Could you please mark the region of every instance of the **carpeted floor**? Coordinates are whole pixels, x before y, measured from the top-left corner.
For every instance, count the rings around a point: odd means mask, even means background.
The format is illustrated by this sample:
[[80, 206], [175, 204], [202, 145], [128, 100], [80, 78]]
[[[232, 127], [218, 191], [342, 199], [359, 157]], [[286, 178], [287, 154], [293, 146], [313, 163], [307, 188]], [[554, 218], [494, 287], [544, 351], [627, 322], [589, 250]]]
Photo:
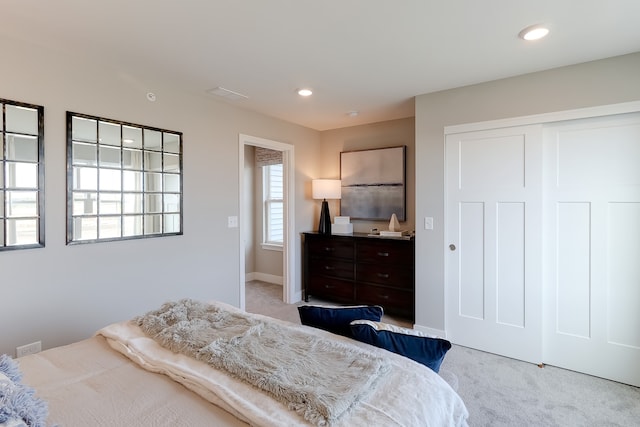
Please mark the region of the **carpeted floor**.
[[[454, 345], [445, 358], [440, 373], [457, 391], [465, 402], [470, 413], [469, 425], [473, 427], [496, 426], [592, 427], [625, 427], [640, 426], [640, 389], [622, 384], [549, 366], [540, 368], [535, 365], [459, 346]], [[246, 311], [267, 315], [300, 324], [297, 310], [298, 305], [289, 305], [282, 302], [281, 297], [282, 287], [261, 282], [248, 282], [246, 288]], [[410, 323], [402, 319], [393, 318], [385, 315], [384, 321], [406, 327], [411, 327]]]
[[[296, 323], [300, 323], [297, 307], [306, 304], [320, 304], [335, 305], [337, 304], [312, 298], [311, 297], [309, 303], [303, 301], [296, 304], [290, 305], [283, 303], [282, 298], [282, 286], [259, 281], [246, 282], [246, 311], [262, 314]], [[411, 328], [412, 324], [409, 320], [385, 314], [382, 320], [387, 323], [403, 327]]]

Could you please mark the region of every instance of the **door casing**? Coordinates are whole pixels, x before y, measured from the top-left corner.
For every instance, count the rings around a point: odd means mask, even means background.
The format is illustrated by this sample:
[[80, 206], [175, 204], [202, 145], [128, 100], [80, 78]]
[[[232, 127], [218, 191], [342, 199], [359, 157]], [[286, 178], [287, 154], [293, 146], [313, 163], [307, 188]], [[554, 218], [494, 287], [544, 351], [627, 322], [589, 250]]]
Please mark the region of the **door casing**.
[[239, 307], [244, 310], [246, 306], [245, 295], [245, 254], [244, 239], [246, 231], [244, 226], [242, 201], [244, 200], [244, 169], [245, 157], [244, 152], [245, 145], [256, 146], [283, 152], [284, 178], [284, 220], [283, 265], [283, 302], [292, 303], [299, 301], [301, 297], [301, 292], [296, 291], [294, 284], [295, 272], [295, 200], [293, 196], [295, 192], [295, 158], [293, 145], [254, 136], [239, 134], [239, 194], [238, 198], [239, 202], [239, 231], [238, 235], [239, 239]]

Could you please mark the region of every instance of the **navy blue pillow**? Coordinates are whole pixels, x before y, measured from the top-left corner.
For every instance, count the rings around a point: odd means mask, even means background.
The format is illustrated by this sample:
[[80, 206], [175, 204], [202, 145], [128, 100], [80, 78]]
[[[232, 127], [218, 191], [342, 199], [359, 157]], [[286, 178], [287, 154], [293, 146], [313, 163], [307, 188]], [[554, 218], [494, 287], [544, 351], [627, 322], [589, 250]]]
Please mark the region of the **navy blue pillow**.
[[447, 352], [451, 347], [451, 343], [445, 339], [428, 336], [417, 331], [377, 322], [363, 321], [358, 320], [351, 323], [352, 336], [359, 341], [367, 343], [407, 357], [428, 367], [437, 373], [444, 358]]
[[300, 319], [303, 325], [311, 326], [344, 336], [352, 337], [350, 323], [355, 320], [369, 320], [377, 322], [381, 320], [383, 313], [383, 308], [380, 306], [368, 306], [364, 305], [354, 306], [336, 306], [332, 307], [326, 306], [321, 306], [305, 305], [298, 308]]

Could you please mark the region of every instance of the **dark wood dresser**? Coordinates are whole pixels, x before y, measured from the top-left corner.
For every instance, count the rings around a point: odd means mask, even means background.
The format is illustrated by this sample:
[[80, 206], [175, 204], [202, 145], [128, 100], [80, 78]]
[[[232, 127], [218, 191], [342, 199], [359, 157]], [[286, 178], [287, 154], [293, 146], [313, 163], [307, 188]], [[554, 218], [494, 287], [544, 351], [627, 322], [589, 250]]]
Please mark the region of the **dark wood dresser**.
[[414, 273], [415, 239], [371, 237], [364, 233], [355, 233], [351, 235], [326, 235], [313, 232], [302, 233], [303, 243], [303, 294], [306, 302], [311, 295], [323, 300], [346, 304], [370, 304], [381, 305], [386, 313], [398, 315], [413, 320], [415, 299]]

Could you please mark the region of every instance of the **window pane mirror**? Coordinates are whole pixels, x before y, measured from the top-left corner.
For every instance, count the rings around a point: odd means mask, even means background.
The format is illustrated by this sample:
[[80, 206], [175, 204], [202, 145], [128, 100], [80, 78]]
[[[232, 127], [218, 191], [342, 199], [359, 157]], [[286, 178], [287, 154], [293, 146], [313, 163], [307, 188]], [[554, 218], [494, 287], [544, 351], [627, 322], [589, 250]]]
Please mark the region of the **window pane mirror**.
[[0, 99], [0, 250], [44, 247], [44, 205], [43, 201], [44, 187], [44, 107], [15, 101]]
[[67, 112], [67, 140], [69, 157], [67, 161], [68, 196], [67, 243], [83, 243], [182, 234], [182, 133], [71, 112]]

